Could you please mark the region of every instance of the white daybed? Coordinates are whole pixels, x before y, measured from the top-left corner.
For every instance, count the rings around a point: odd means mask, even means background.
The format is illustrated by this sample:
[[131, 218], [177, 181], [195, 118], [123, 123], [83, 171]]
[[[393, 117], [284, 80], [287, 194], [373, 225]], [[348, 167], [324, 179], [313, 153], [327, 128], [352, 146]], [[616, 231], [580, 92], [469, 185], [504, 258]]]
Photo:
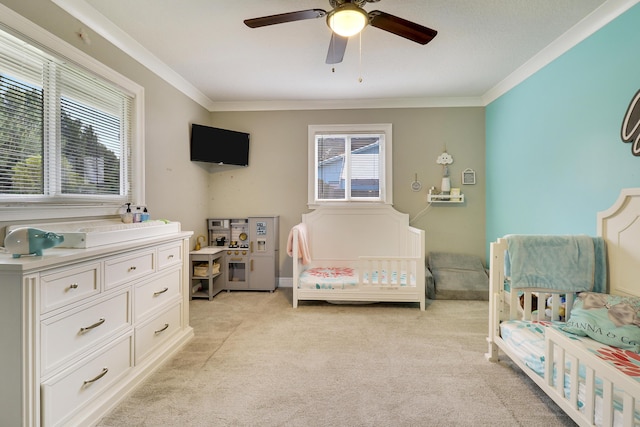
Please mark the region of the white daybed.
[[[636, 350], [603, 344], [601, 331], [615, 340], [623, 334], [617, 330], [580, 321], [578, 313], [587, 313], [587, 295], [597, 296], [607, 301], [620, 301], [638, 303], [636, 297], [640, 296], [640, 195], [640, 189], [625, 189], [611, 209], [598, 213], [598, 235], [602, 237], [606, 247], [608, 282], [608, 295], [591, 293], [577, 294], [561, 289], [537, 288], [510, 288], [509, 278], [505, 278], [505, 253], [508, 247], [508, 236], [490, 244], [490, 283], [488, 352], [486, 356], [491, 361], [498, 361], [500, 354], [505, 354], [517, 365], [579, 425], [629, 426], [640, 425], [640, 356]], [[533, 311], [531, 294], [552, 296], [552, 309]], [[577, 324], [592, 336], [583, 337], [568, 333], [563, 329]], [[634, 324], [628, 326], [636, 333], [640, 318], [637, 310], [631, 313]], [[611, 321], [611, 305], [607, 303], [599, 307]], [[565, 319], [560, 317], [561, 297], [566, 297]], [[612, 328], [620, 327], [611, 323]]]
[[291, 229], [287, 251], [293, 258], [293, 308], [297, 307], [300, 300], [318, 300], [348, 302], [418, 302], [421, 310], [425, 310], [425, 242], [424, 231], [410, 226], [408, 216], [387, 205], [359, 207], [322, 206], [307, 214], [303, 214], [301, 223]]

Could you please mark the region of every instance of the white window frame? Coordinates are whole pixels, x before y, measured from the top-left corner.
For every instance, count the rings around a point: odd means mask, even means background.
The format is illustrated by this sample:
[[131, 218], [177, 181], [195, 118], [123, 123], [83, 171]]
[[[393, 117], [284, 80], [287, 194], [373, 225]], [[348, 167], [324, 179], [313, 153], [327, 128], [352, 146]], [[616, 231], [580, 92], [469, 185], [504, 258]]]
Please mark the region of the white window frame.
[[[351, 205], [355, 204], [362, 205], [370, 204], [375, 205], [386, 204], [393, 205], [392, 158], [392, 124], [388, 123], [381, 124], [346, 124], [308, 125], [308, 206], [311, 210], [324, 205]], [[361, 198], [350, 200], [321, 200], [317, 198], [316, 188], [317, 182], [316, 134], [385, 134], [384, 139], [381, 143], [379, 153], [381, 165], [380, 192], [380, 198], [375, 200], [369, 200]]]
[[[146, 205], [145, 199], [144, 164], [144, 88], [61, 39], [43, 29], [0, 3], [0, 25], [10, 31], [24, 36], [41, 46], [75, 63], [89, 71], [121, 88], [133, 97], [131, 132], [132, 141], [129, 156], [131, 174], [128, 178], [130, 182], [130, 192], [127, 196], [129, 201], [134, 205]], [[54, 219], [108, 216], [120, 214], [121, 203], [109, 202], [84, 201], [80, 200], [72, 203], [53, 204], [49, 203], [4, 201], [0, 197], [0, 222], [33, 220], [38, 219]]]

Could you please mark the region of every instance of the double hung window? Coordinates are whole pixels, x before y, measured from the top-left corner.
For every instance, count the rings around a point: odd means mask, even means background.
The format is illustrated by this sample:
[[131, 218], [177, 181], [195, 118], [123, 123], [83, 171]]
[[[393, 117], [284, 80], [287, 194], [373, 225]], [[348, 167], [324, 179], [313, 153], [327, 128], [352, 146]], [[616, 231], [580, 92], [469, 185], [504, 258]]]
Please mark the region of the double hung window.
[[[9, 207], [27, 206], [31, 209], [59, 205], [68, 207], [107, 206], [116, 207], [134, 199], [140, 200], [140, 194], [134, 194], [135, 182], [133, 168], [135, 164], [133, 153], [137, 135], [135, 131], [137, 98], [140, 94], [135, 86], [129, 90], [105, 77], [89, 70], [11, 30], [0, 27], [0, 203]], [[69, 216], [78, 215], [68, 211]]]
[[310, 156], [309, 169], [309, 205], [333, 203], [354, 203], [369, 202], [391, 204], [391, 124], [382, 125], [330, 125], [309, 127], [309, 153], [314, 153]]

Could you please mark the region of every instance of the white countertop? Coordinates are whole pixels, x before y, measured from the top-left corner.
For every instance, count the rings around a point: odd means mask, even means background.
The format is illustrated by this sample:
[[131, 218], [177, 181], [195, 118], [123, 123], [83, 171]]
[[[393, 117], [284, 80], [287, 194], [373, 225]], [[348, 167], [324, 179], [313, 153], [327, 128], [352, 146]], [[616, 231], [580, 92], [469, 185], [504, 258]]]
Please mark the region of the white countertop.
[[204, 247], [199, 250], [190, 251], [191, 256], [192, 255], [210, 255], [218, 253], [228, 249], [230, 249], [226, 246], [207, 246], [209, 247]]
[[208, 246], [204, 247], [197, 251], [190, 251], [190, 255], [209, 255], [216, 254], [223, 251], [247, 251], [250, 249], [245, 247], [246, 248], [223, 246]]
[[122, 252], [141, 247], [154, 245], [167, 240], [173, 240], [182, 239], [190, 236], [194, 233], [190, 231], [181, 231], [181, 232], [159, 236], [154, 236], [149, 238], [139, 239], [133, 242], [123, 242], [83, 249], [69, 248], [61, 248], [57, 247], [45, 249], [42, 256], [26, 255], [14, 259], [10, 253], [0, 253], [0, 271], [7, 271], [11, 270], [26, 271], [34, 269], [38, 269], [56, 265], [62, 262], [73, 262], [80, 261], [101, 256], [105, 254]]

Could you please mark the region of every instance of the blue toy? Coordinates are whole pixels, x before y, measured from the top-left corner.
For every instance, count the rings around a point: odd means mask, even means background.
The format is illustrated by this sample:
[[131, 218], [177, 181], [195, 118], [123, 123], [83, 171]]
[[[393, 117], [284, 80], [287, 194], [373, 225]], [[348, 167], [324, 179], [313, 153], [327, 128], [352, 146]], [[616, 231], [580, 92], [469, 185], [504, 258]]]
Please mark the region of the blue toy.
[[18, 258], [24, 255], [31, 255], [42, 256], [42, 250], [60, 245], [64, 240], [64, 236], [55, 233], [27, 227], [13, 229], [7, 234], [4, 241], [4, 247], [11, 253], [14, 258]]

